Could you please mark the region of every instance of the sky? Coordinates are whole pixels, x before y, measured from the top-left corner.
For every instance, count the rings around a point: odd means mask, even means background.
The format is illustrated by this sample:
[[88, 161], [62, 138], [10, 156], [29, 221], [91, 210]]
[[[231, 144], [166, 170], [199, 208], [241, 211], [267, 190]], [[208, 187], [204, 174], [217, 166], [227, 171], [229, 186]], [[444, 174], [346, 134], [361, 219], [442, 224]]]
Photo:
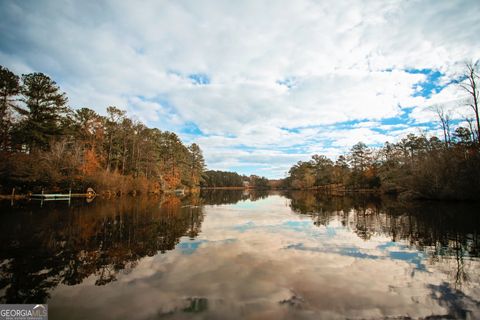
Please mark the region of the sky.
[[380, 146], [387, 141], [394, 142], [410, 133], [438, 134], [438, 120], [432, 108], [440, 105], [450, 113], [455, 125], [461, 125], [473, 113], [465, 105], [465, 95], [456, 83], [461, 77], [465, 62], [480, 59], [480, 1], [403, 1], [311, 1], [307, 0], [243, 1], [198, 0], [184, 1], [73, 1], [2, 0], [0, 4], [0, 64], [16, 73], [43, 72], [53, 78], [67, 95], [72, 108], [89, 107], [104, 115], [107, 106], [113, 105], [126, 110], [129, 115], [152, 127], [176, 132], [185, 143], [198, 143], [202, 149], [209, 169], [236, 171], [243, 174], [256, 174], [272, 178], [284, 177], [290, 166], [299, 161], [308, 160], [312, 154], [322, 154], [334, 159], [360, 141], [372, 146]]

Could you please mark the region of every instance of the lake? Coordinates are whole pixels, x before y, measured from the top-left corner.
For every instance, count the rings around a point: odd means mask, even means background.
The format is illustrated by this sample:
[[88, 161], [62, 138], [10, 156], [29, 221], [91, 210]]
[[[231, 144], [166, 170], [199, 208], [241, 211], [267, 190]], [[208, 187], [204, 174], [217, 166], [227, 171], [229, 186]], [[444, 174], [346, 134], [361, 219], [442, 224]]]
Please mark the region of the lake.
[[0, 202], [0, 303], [48, 303], [50, 319], [306, 319], [462, 318], [480, 318], [480, 266], [479, 249], [480, 209], [476, 204], [426, 202], [406, 204], [390, 199], [370, 196], [330, 197], [310, 192], [253, 192], [216, 190], [179, 198], [175, 196], [104, 199], [98, 198], [90, 203], [80, 200], [69, 202]]

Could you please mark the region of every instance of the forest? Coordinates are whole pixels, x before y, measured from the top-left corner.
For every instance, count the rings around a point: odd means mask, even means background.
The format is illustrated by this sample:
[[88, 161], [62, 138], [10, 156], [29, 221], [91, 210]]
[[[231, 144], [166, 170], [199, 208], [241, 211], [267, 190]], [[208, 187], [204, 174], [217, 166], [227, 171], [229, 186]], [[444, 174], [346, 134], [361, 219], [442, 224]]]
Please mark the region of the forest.
[[378, 191], [384, 193], [397, 194], [405, 200], [418, 199], [480, 200], [480, 148], [479, 87], [478, 63], [465, 63], [465, 71], [456, 83], [466, 95], [465, 104], [469, 106], [473, 112], [473, 116], [465, 119], [466, 126], [457, 125], [455, 129], [450, 115], [443, 106], [433, 106], [432, 109], [438, 117], [438, 121], [443, 137], [429, 136], [425, 134], [409, 134], [395, 143], [386, 142], [382, 148], [371, 148], [361, 142], [354, 145], [347, 154], [339, 156], [335, 162], [322, 155], [313, 155], [310, 161], [301, 161], [290, 168], [287, 178], [283, 182], [283, 188], [300, 189], [322, 189], [329, 192], [364, 192]]
[[361, 141], [352, 147], [348, 154], [339, 156], [335, 162], [322, 155], [313, 155], [310, 161], [300, 161], [289, 170], [288, 176], [284, 182], [284, 186], [293, 189], [325, 189], [329, 191], [377, 191], [385, 193], [398, 194], [406, 199], [437, 199], [470, 200], [479, 199], [480, 185], [480, 154], [478, 144], [468, 128], [458, 127], [452, 136], [451, 140], [446, 143], [435, 136], [428, 138], [424, 135], [409, 134], [396, 143], [386, 142], [382, 148], [370, 148]]
[[113, 106], [107, 107], [105, 117], [89, 108], [73, 109], [69, 107], [67, 96], [50, 77], [42, 73], [25, 74], [20, 77], [0, 65], [0, 160], [0, 193], [9, 193], [14, 187], [19, 192], [39, 191], [44, 188], [52, 191], [69, 189], [83, 190], [90, 186], [102, 192], [123, 193], [146, 193], [178, 188], [194, 188], [199, 186], [205, 164], [201, 149], [197, 144], [185, 145], [175, 133], [148, 127], [141, 122], [128, 117], [125, 111]]

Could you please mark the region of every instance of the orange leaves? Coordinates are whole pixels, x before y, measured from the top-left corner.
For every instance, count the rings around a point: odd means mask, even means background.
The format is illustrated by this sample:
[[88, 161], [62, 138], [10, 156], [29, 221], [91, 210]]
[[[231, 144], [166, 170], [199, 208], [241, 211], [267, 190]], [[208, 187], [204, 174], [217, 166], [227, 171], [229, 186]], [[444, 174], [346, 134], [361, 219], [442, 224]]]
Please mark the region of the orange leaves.
[[174, 189], [181, 184], [181, 179], [180, 174], [177, 169], [174, 169], [169, 172], [164, 174], [163, 177], [165, 183], [165, 187], [167, 190], [170, 189]]
[[375, 167], [374, 167], [371, 166], [367, 168], [364, 173], [365, 177], [370, 178], [372, 178], [377, 175], [377, 171]]
[[96, 173], [100, 167], [100, 162], [98, 157], [93, 149], [87, 149], [84, 151], [83, 162], [80, 169], [83, 175], [85, 175], [90, 176]]

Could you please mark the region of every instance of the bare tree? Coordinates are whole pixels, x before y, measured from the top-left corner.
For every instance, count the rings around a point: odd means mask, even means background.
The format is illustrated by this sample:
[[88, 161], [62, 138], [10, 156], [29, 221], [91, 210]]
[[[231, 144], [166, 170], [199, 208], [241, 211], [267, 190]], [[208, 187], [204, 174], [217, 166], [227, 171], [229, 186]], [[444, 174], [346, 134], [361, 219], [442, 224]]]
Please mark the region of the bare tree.
[[474, 126], [473, 123], [474, 119], [471, 117], [467, 116], [463, 116], [464, 120], [467, 122], [469, 131], [470, 131], [471, 135], [471, 141], [475, 141], [478, 138], [476, 138], [478, 135], [478, 131], [472, 126]]
[[450, 119], [451, 121], [450, 113], [449, 111], [445, 111], [444, 107], [440, 105], [435, 105], [430, 108], [437, 114], [437, 115], [440, 121], [440, 123], [442, 127], [444, 137], [445, 147], [448, 147], [451, 141], [450, 136]]
[[[466, 81], [462, 81], [459, 85], [464, 90], [471, 96], [471, 100], [469, 105], [473, 110], [475, 114], [477, 127], [477, 133], [480, 132], [479, 107], [478, 108], [479, 98], [479, 91], [478, 87], [479, 75], [477, 69], [480, 63], [478, 60], [475, 63], [471, 62], [466, 62], [466, 69], [464, 75]], [[477, 139], [480, 144], [480, 134], [477, 134]]]

